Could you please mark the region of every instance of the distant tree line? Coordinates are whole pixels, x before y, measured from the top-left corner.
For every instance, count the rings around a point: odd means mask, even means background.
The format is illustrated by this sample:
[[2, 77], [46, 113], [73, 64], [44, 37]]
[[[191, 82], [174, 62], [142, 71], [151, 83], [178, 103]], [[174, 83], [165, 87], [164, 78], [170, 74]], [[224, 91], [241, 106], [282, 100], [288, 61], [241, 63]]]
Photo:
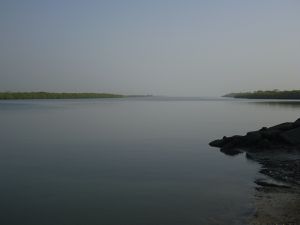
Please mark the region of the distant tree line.
[[223, 97], [243, 98], [250, 99], [300, 99], [300, 90], [281, 91], [276, 89], [274, 90], [260, 91], [262, 90], [252, 92], [248, 92], [232, 93], [224, 95]]
[[124, 95], [105, 93], [60, 93], [40, 92], [0, 92], [0, 99], [3, 100], [25, 99], [76, 99], [97, 98], [120, 98], [125, 97]]

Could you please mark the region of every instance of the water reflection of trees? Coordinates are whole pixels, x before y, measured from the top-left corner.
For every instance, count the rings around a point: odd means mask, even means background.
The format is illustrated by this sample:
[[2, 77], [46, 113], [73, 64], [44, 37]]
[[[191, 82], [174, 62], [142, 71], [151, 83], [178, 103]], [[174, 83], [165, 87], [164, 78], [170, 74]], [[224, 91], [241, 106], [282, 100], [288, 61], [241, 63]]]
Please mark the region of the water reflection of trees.
[[249, 104], [253, 104], [259, 106], [275, 107], [280, 108], [294, 108], [292, 109], [300, 108], [300, 101], [258, 101], [256, 102], [246, 102]]

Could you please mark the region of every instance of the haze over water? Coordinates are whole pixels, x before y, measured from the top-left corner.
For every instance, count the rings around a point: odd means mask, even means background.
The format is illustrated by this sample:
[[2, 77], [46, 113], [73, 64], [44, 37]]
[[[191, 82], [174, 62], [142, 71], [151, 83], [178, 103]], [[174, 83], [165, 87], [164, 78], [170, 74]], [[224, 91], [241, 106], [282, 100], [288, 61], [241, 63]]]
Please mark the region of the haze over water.
[[[232, 157], [222, 154], [218, 149], [209, 147], [207, 143], [220, 137], [241, 134], [267, 126], [295, 120], [299, 117], [300, 102], [257, 101], [216, 98], [182, 97], [137, 97], [117, 99], [56, 100], [0, 101], [0, 225], [205, 225], [245, 225], [246, 221], [254, 212], [255, 179], [259, 178], [259, 165], [242, 154]], [[231, 0], [204, 1], [192, 0], [125, 0], [0, 0], [0, 92], [81, 92], [112, 93], [124, 95], [185, 96], [222, 96], [228, 93], [261, 90], [288, 90], [299, 89], [300, 75], [300, 0], [253, 0], [249, 1]], [[33, 94], [40, 97], [46, 94]], [[3, 95], [13, 97], [11, 93]]]
[[190, 0], [181, 1], [175, 0], [154, 0], [150, 1], [140, 0], [45, 0], [41, 1], [37, 0], [1, 0], [0, 5], [0, 50], [0, 91], [38, 91], [61, 92], [108, 92], [124, 94], [145, 94], [179, 96], [220, 96], [230, 92], [273, 89], [298, 89], [300, 81], [300, 67], [299, 63], [300, 53], [300, 31], [299, 27], [300, 15], [300, 2], [296, 0], [253, 0], [249, 1], [231, 0], [202, 1]]
[[0, 223], [12, 225], [83, 224], [94, 225], [98, 224], [115, 225], [125, 224], [136, 225], [148, 225], [243, 224], [244, 219], [253, 214], [254, 179], [258, 177], [259, 166], [255, 163], [247, 160], [244, 155], [229, 157], [208, 146], [209, 142], [224, 135], [242, 134], [248, 131], [290, 120], [295, 120], [299, 114], [299, 104], [294, 103], [284, 104], [259, 101], [192, 98], [183, 98], [149, 97], [147, 98], [136, 98], [92, 100], [64, 100], [0, 101], [0, 140], [1, 144], [0, 155], [0, 208], [1, 212]]

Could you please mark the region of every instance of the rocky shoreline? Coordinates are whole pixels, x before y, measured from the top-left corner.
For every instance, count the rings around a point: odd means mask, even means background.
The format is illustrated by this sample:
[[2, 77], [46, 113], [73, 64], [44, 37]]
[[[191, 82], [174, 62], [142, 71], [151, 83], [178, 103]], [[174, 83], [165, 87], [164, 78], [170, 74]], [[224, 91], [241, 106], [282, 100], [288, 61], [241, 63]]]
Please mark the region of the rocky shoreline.
[[256, 185], [255, 196], [255, 213], [249, 223], [254, 225], [273, 224], [300, 224], [300, 134], [300, 118], [294, 122], [283, 123], [269, 128], [264, 127], [259, 130], [250, 132], [243, 136], [238, 135], [230, 137], [225, 136], [221, 139], [210, 142], [210, 146], [221, 148], [220, 151], [227, 155], [236, 155], [244, 152], [247, 159], [261, 164], [260, 174], [264, 177], [253, 181]]
[[243, 149], [249, 152], [260, 152], [264, 151], [277, 149], [281, 149], [281, 151], [287, 151], [296, 150], [300, 151], [300, 118], [294, 122], [290, 122], [284, 123], [268, 128], [264, 127], [259, 130], [250, 132], [243, 136], [237, 135], [230, 137], [225, 136], [221, 139], [216, 140], [209, 143], [210, 146], [217, 147], [221, 148], [221, 151], [230, 155], [238, 154]]
[[261, 173], [263, 174], [284, 182], [300, 185], [300, 118], [294, 122], [283, 123], [269, 128], [264, 127], [257, 131], [248, 132], [246, 135], [242, 136], [237, 135], [230, 137], [225, 136], [221, 139], [210, 142], [211, 146], [220, 148], [220, 151], [228, 155], [235, 155], [246, 151], [246, 157], [259, 163], [262, 165]]

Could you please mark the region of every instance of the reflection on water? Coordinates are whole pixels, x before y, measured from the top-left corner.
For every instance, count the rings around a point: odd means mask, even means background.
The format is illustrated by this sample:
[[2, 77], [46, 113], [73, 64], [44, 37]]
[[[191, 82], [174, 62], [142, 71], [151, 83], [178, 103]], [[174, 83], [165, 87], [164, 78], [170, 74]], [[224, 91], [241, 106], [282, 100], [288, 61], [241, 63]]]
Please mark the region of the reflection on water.
[[299, 113], [297, 108], [288, 107], [283, 110], [276, 108], [266, 108], [244, 102], [218, 99], [186, 98], [173, 99], [143, 98], [134, 99], [72, 100], [0, 101], [0, 180], [1, 213], [0, 224], [13, 225], [90, 224], [120, 225], [118, 224], [142, 225], [223, 224], [245, 224], [244, 219], [252, 213], [253, 207], [254, 182], [259, 168], [257, 164], [249, 162], [242, 154], [234, 158], [228, 157], [209, 147], [208, 142], [221, 136], [241, 133], [270, 124], [275, 124], [289, 117], [296, 119]]
[[264, 106], [280, 108], [296, 108], [294, 109], [300, 108], [300, 101], [288, 101], [284, 100], [280, 101], [273, 100], [275, 101], [250, 101], [246, 102], [249, 104], [253, 104], [259, 106]]

